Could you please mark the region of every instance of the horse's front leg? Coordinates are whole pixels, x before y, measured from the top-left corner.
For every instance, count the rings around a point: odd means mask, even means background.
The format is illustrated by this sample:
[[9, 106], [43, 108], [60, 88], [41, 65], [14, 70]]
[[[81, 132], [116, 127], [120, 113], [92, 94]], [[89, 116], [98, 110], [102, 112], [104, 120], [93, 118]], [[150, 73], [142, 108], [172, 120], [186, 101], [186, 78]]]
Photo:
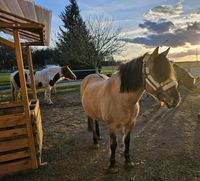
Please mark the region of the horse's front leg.
[[49, 104], [53, 104], [53, 103], [50, 98], [51, 94], [51, 87], [49, 87], [45, 89], [45, 94], [44, 99], [45, 103]]
[[110, 146], [111, 152], [110, 161], [109, 172], [112, 173], [118, 173], [119, 169], [118, 171], [118, 167], [116, 167], [115, 154], [117, 146], [117, 142], [116, 133], [114, 132], [110, 132]]
[[[125, 161], [125, 167], [128, 168], [128, 169], [133, 167], [134, 165], [132, 161], [131, 160], [129, 152], [130, 142], [131, 129], [129, 127], [127, 132], [127, 129], [125, 132], [125, 137], [124, 141], [125, 147], [124, 153]], [[132, 126], [131, 127], [132, 129]]]

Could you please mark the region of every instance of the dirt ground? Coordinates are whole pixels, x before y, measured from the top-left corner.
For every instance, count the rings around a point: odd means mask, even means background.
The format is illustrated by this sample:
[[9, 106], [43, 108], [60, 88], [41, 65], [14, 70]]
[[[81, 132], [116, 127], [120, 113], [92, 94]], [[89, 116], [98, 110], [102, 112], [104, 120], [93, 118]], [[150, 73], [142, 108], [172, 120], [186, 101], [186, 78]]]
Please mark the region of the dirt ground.
[[200, 112], [200, 95], [191, 92], [188, 94], [182, 92], [182, 102], [180, 106], [172, 111], [165, 108], [159, 108], [159, 105], [150, 97], [145, 98], [140, 101], [141, 109], [140, 114], [135, 127], [132, 132], [130, 152], [135, 166], [132, 170], [128, 171], [124, 168], [124, 163], [121, 130], [118, 134], [118, 145], [116, 157], [119, 168], [119, 174], [108, 174], [107, 170], [109, 163], [109, 139], [106, 125], [101, 124], [101, 128], [102, 138], [99, 149], [94, 149], [92, 143], [92, 133], [87, 132], [87, 123], [84, 118], [84, 113], [80, 101], [80, 94], [77, 92], [62, 94], [53, 96], [54, 105], [47, 106], [43, 104], [41, 99], [41, 105], [43, 120], [44, 141], [43, 150], [43, 161], [49, 162], [47, 166], [39, 169], [18, 174], [8, 176], [0, 178], [3, 181], [47, 181], [53, 181], [57, 180], [62, 181], [116, 181], [183, 181], [195, 181], [200, 180], [200, 120], [197, 119], [197, 113]]

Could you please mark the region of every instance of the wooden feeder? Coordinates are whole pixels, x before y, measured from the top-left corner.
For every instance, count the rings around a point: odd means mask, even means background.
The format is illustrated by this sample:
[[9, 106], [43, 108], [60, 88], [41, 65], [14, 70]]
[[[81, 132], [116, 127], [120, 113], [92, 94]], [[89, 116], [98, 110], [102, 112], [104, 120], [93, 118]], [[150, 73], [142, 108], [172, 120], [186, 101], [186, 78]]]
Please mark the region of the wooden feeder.
[[[0, 33], [0, 44], [11, 48], [15, 49], [17, 63], [21, 87], [22, 100], [0, 103], [0, 175], [31, 169], [36, 169], [43, 164], [41, 162], [42, 144], [43, 136], [41, 115], [39, 101], [37, 97], [33, 71], [32, 60], [30, 46], [43, 45], [48, 45], [50, 37], [51, 12], [38, 6], [33, 2], [29, 0], [0, 0], [0, 31], [5, 33]], [[26, 86], [24, 71], [24, 65], [22, 55], [22, 46], [26, 47], [26, 52], [30, 74], [32, 95], [32, 99], [29, 99]], [[11, 35], [14, 37], [12, 41], [8, 37]]]

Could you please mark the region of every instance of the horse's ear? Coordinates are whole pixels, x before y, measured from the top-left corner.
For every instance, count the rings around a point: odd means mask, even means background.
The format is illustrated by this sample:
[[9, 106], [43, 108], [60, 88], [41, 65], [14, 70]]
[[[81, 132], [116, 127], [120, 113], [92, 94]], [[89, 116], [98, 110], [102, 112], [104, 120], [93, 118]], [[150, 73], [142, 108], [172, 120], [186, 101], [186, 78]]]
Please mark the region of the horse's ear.
[[167, 50], [161, 53], [162, 54], [166, 56], [168, 55], [170, 48], [170, 46]]
[[159, 47], [157, 47], [153, 52], [151, 55], [152, 58], [156, 57], [158, 55]]
[[149, 61], [150, 64], [154, 62], [155, 57], [158, 55], [159, 47], [158, 47], [152, 52], [154, 53], [150, 54]]

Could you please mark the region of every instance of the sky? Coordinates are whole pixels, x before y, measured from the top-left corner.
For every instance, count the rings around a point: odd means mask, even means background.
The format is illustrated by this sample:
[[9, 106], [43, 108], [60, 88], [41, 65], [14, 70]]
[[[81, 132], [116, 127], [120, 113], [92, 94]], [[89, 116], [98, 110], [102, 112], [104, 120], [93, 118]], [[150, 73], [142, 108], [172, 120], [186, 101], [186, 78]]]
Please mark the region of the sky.
[[[122, 0], [77, 0], [81, 15], [84, 20], [86, 20], [90, 17], [98, 17], [102, 16], [109, 19], [112, 19], [114, 26], [121, 28], [121, 40], [126, 43], [124, 50], [114, 57], [117, 60], [129, 60], [147, 52], [151, 52], [155, 47], [160, 46], [160, 50], [161, 52], [170, 47], [169, 59], [176, 61], [193, 61], [198, 58], [200, 60], [200, 4], [199, 0]], [[56, 39], [56, 36], [59, 31], [59, 26], [62, 26], [62, 22], [59, 17], [60, 13], [63, 11], [65, 6], [69, 4], [69, 0], [34, 0], [36, 4], [40, 5], [52, 11], [52, 38], [51, 45], [53, 46]], [[199, 54], [197, 58], [196, 54]]]

